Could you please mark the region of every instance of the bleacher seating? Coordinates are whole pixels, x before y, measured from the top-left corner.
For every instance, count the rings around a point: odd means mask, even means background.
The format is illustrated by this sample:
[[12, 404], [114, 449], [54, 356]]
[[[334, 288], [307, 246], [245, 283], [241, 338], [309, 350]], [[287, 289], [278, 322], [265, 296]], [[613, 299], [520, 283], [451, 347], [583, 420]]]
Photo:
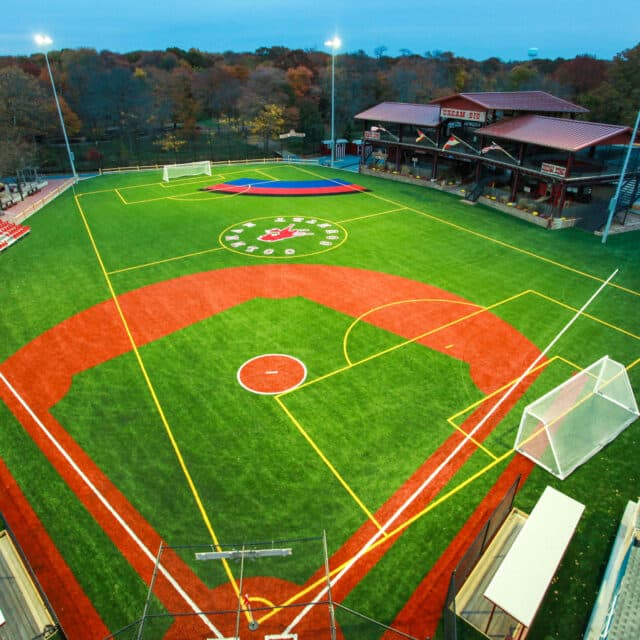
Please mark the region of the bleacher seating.
[[0, 220], [0, 253], [16, 242], [31, 231], [30, 227], [14, 223], [8, 221]]

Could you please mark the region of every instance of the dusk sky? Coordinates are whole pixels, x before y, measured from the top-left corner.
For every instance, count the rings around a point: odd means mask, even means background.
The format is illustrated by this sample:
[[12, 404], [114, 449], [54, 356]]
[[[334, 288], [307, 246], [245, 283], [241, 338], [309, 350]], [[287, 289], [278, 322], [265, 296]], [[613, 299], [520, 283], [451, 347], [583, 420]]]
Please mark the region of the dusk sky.
[[457, 55], [479, 60], [494, 56], [506, 61], [527, 59], [530, 48], [538, 48], [540, 58], [571, 58], [584, 52], [606, 60], [640, 42], [640, 0], [618, 0], [614, 5], [598, 0], [539, 0], [527, 3], [502, 0], [403, 0], [397, 1], [365, 0], [227, 0], [178, 0], [174, 2], [145, 0], [32, 0], [24, 5], [18, 2], [5, 2], [0, 21], [0, 55], [27, 55], [36, 51], [32, 36], [41, 31], [54, 39], [53, 49], [86, 47], [123, 53], [136, 50], [163, 50], [174, 45], [183, 49], [196, 48], [206, 52], [251, 51], [264, 46], [325, 50], [324, 41], [337, 34], [343, 42], [342, 52], [362, 50], [372, 56], [377, 47], [387, 47], [387, 55], [397, 56], [402, 48], [421, 55], [428, 51], [451, 51]]

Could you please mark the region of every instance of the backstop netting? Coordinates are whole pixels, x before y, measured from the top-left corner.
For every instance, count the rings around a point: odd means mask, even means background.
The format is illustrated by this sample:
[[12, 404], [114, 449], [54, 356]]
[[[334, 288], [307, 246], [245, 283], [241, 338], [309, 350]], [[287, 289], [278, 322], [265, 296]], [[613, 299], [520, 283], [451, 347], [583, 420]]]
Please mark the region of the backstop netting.
[[588, 460], [638, 418], [638, 408], [625, 366], [605, 356], [529, 405], [524, 410], [516, 438], [515, 449], [562, 480]]
[[163, 182], [182, 177], [205, 174], [211, 176], [212, 174], [210, 161], [203, 161], [199, 162], [195, 162], [169, 165], [164, 165], [163, 170]]

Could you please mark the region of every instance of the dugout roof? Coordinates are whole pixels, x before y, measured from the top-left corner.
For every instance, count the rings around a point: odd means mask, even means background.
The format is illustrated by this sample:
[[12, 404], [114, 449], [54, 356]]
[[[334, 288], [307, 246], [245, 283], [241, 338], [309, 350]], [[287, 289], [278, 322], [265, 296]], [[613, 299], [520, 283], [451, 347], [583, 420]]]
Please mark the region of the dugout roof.
[[530, 626], [573, 535], [584, 509], [584, 505], [549, 486], [547, 486], [484, 593], [485, 597], [526, 627]]
[[553, 148], [571, 152], [576, 152], [588, 147], [600, 145], [628, 144], [632, 133], [631, 128], [626, 126], [575, 120], [536, 115], [525, 115], [503, 120], [476, 130], [477, 134], [494, 138], [498, 138]]
[[491, 110], [546, 113], [563, 113], [572, 114], [587, 113], [588, 109], [543, 91], [516, 91], [514, 92], [470, 92], [460, 93], [433, 100], [430, 104], [437, 104], [443, 107], [454, 106], [458, 108], [464, 108], [464, 103], [468, 103], [469, 107], [484, 110]]
[[440, 107], [432, 104], [421, 104], [390, 102], [383, 102], [368, 109], [354, 116], [356, 119], [414, 125], [428, 127], [437, 127], [440, 123]]

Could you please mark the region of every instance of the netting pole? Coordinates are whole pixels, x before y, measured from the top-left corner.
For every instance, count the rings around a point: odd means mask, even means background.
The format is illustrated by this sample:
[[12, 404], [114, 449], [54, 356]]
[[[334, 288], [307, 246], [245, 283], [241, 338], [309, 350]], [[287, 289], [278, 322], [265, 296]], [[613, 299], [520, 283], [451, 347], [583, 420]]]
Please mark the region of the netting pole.
[[326, 534], [326, 530], [323, 529], [323, 537], [322, 535], [324, 557], [325, 571], [327, 583], [328, 597], [328, 603], [330, 619], [330, 634], [331, 640], [336, 640], [336, 633], [335, 612], [332, 597], [330, 573]]
[[235, 637], [238, 638], [240, 637], [239, 633], [240, 619], [242, 607], [243, 587], [244, 563], [244, 552], [245, 548], [243, 543], [242, 549], [240, 569], [239, 587], [238, 598], [238, 603], [236, 616]]
[[161, 541], [159, 549], [156, 558], [147, 596], [144, 607], [140, 625], [138, 629], [137, 640], [141, 640], [143, 636], [143, 632], [146, 618], [151, 598], [153, 594], [153, 590], [157, 574], [157, 570], [159, 565], [163, 547], [163, 541]]

